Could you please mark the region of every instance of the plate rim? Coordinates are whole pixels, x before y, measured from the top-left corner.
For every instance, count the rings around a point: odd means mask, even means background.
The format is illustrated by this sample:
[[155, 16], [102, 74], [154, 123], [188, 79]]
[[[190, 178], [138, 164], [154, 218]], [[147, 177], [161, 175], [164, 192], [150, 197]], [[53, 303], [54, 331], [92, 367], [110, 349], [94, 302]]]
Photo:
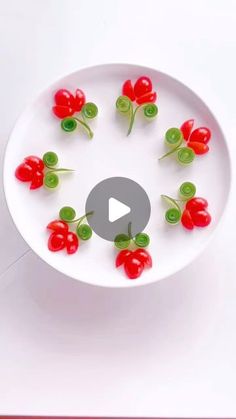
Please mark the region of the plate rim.
[[[171, 278], [192, 264], [194, 260], [198, 258], [209, 245], [224, 220], [229, 207], [229, 203], [232, 189], [232, 158], [230, 154], [229, 144], [223, 128], [214, 112], [197, 92], [180, 80], [166, 72], [162, 71], [150, 66], [132, 63], [122, 62], [112, 62], [108, 63], [101, 63], [94, 65], [84, 66], [72, 71], [59, 77], [48, 85], [39, 90], [31, 100], [24, 107], [15, 121], [9, 133], [5, 148], [3, 155], [3, 166], [2, 170], [3, 176], [3, 190], [7, 207], [14, 225], [28, 247], [32, 251], [45, 263], [58, 272], [73, 280], [81, 282], [88, 285], [106, 288], [128, 289], [157, 283], [165, 279]], [[133, 281], [117, 283], [111, 282], [109, 285], [101, 283], [97, 283], [72, 276], [63, 271], [63, 267], [60, 269], [53, 263], [47, 261], [28, 243], [23, 234], [18, 227], [11, 210], [7, 195], [6, 178], [6, 163], [10, 139], [21, 120], [42, 94], [51, 88], [63, 79], [75, 75], [79, 72], [105, 67], [109, 68], [116, 67], [127, 67], [127, 66], [142, 70], [143, 71], [151, 71], [156, 72], [163, 76], [168, 78], [181, 85], [197, 98], [201, 102], [202, 102], [208, 111], [213, 117], [221, 131], [224, 140], [228, 161], [228, 189], [221, 215], [213, 230], [205, 242], [200, 246], [195, 254], [182, 266], [169, 275], [165, 275], [155, 280], [137, 281]]]

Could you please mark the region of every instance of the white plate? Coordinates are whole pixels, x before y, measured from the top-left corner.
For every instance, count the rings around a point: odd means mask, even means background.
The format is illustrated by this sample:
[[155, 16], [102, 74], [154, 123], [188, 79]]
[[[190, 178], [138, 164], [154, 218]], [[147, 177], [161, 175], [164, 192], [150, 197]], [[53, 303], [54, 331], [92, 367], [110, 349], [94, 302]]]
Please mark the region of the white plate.
[[[4, 173], [4, 187], [9, 210], [18, 229], [29, 246], [45, 261], [59, 271], [71, 277], [88, 283], [110, 287], [129, 287], [147, 284], [170, 276], [190, 263], [206, 246], [223, 214], [229, 192], [231, 175], [229, 154], [224, 136], [218, 123], [209, 109], [200, 98], [187, 87], [169, 76], [152, 69], [135, 65], [111, 64], [82, 69], [61, 79], [40, 94], [33, 104], [27, 108], [18, 120], [10, 137], [5, 156]], [[59, 210], [62, 206], [69, 205], [74, 207], [81, 216], [84, 212], [86, 199], [91, 189], [100, 181], [111, 176], [122, 176], [130, 178], [139, 183], [148, 193], [152, 208], [150, 220], [145, 230], [152, 237], [149, 249], [153, 259], [153, 269], [145, 270], [140, 278], [132, 281], [127, 279], [122, 269], [116, 269], [114, 265], [116, 253], [111, 242], [107, 242], [94, 234], [91, 240], [82, 244], [76, 254], [69, 256], [63, 251], [56, 253], [50, 252], [47, 247], [48, 233], [45, 228], [48, 222], [56, 218]], [[185, 181], [193, 181], [197, 187], [197, 195], [208, 199], [212, 222], [208, 228], [187, 231], [181, 226], [168, 226], [164, 221], [165, 206], [160, 199], [160, 194], [177, 195], [179, 185]], [[92, 123], [95, 135], [91, 142], [82, 131], [67, 135], [60, 128], [60, 121], [51, 114], [54, 92], [61, 87], [74, 91], [78, 86], [85, 91], [87, 99], [96, 103], [100, 109], [96, 122]], [[127, 124], [126, 118], [118, 118], [115, 108], [115, 100], [121, 93], [122, 83], [128, 78], [135, 79], [142, 75], [150, 76], [158, 96], [159, 117], [150, 124], [138, 117], [131, 135], [126, 138]], [[158, 157], [165, 152], [163, 137], [168, 127], [177, 126], [189, 118], [194, 118], [197, 126], [208, 126], [211, 130], [210, 152], [206, 155], [197, 157], [190, 167], [179, 166], [177, 162], [170, 158], [158, 163]], [[69, 167], [77, 170], [74, 174], [61, 176], [61, 186], [57, 191], [49, 192], [42, 188], [31, 192], [26, 184], [19, 182], [14, 175], [14, 170], [24, 157], [31, 154], [42, 156], [47, 150], [53, 150], [58, 154], [61, 167]]]

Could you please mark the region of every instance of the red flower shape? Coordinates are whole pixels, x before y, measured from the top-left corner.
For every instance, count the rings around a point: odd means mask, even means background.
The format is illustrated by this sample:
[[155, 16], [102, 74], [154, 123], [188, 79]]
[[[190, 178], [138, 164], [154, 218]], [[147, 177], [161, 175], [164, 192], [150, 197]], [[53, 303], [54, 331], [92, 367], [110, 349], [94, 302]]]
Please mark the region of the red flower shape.
[[15, 173], [16, 178], [22, 182], [31, 182], [30, 187], [30, 189], [37, 189], [43, 185], [43, 180], [44, 176], [43, 171], [45, 166], [43, 160], [37, 156], [29, 156], [24, 159], [23, 163], [22, 163], [16, 168]]
[[123, 95], [128, 97], [132, 102], [134, 101], [139, 105], [146, 103], [155, 103], [157, 98], [157, 96], [156, 92], [152, 92], [152, 82], [150, 78], [146, 76], [141, 76], [141, 77], [137, 79], [134, 85], [132, 84], [131, 80], [126, 80], [123, 85], [122, 89], [122, 93]]
[[75, 112], [80, 112], [82, 108], [86, 101], [86, 98], [84, 92], [80, 89], [76, 89], [74, 96], [69, 90], [65, 89], [60, 89], [55, 93], [54, 98], [55, 104], [52, 108], [53, 113], [58, 117], [58, 118], [63, 119], [66, 117], [72, 116]]
[[53, 252], [56, 252], [61, 250], [66, 249], [67, 253], [70, 254], [74, 254], [77, 250], [79, 246], [79, 240], [77, 236], [74, 232], [69, 231], [69, 228], [67, 223], [61, 220], [54, 220], [47, 225], [47, 229], [51, 231], [51, 233], [48, 240], [48, 249]]
[[184, 140], [187, 142], [188, 147], [192, 148], [192, 150], [196, 153], [194, 154], [201, 155], [206, 153], [209, 151], [209, 147], [207, 143], [210, 141], [211, 136], [211, 132], [209, 128], [205, 127], [199, 127], [192, 131], [194, 123], [194, 119], [191, 119], [186, 121], [181, 125], [180, 129], [183, 135]]
[[117, 255], [116, 259], [115, 264], [117, 268], [123, 265], [124, 265], [124, 268], [125, 272], [129, 279], [137, 279], [142, 273], [145, 267], [146, 268], [151, 268], [152, 266], [152, 259], [150, 254], [146, 250], [142, 248], [139, 248], [135, 250], [134, 251], [126, 249], [120, 251]]
[[188, 229], [191, 230], [195, 227], [193, 226], [202, 227], [206, 227], [210, 224], [211, 220], [211, 216], [207, 210], [208, 208], [208, 203], [206, 199], [199, 197], [194, 197], [187, 201], [187, 202], [184, 210], [182, 214], [181, 221], [183, 226]]

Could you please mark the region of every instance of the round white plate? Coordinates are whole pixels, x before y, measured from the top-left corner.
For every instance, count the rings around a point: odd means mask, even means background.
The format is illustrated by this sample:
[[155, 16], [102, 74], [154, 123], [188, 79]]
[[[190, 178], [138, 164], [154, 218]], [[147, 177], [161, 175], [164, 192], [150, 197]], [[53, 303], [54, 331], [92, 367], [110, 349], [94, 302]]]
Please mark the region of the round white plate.
[[[41, 93], [39, 97], [27, 108], [18, 120], [10, 137], [5, 156], [4, 173], [4, 187], [9, 210], [18, 229], [29, 246], [45, 261], [59, 271], [78, 280], [97, 285], [111, 287], [129, 287], [147, 284], [172, 275], [190, 263], [205, 247], [223, 215], [230, 188], [230, 160], [225, 138], [217, 121], [209, 109], [199, 97], [184, 85], [167, 75], [146, 67], [122, 64], [112, 64], [92, 67], [80, 70], [61, 79]], [[145, 231], [150, 235], [151, 241], [149, 249], [153, 259], [153, 268], [145, 270], [140, 278], [132, 281], [127, 279], [122, 268], [115, 269], [115, 251], [112, 243], [104, 240], [94, 234], [90, 241], [82, 243], [77, 253], [69, 256], [64, 250], [54, 254], [47, 249], [47, 242], [49, 234], [46, 230], [46, 225], [58, 216], [58, 212], [61, 207], [67, 205], [73, 206], [79, 215], [84, 214], [85, 203], [90, 190], [101, 180], [114, 176], [121, 176], [130, 178], [141, 185], [149, 195], [152, 210], [150, 219]], [[193, 232], [185, 230], [182, 225], [168, 226], [163, 219], [166, 208], [159, 195], [164, 194], [176, 197], [180, 184], [185, 181], [193, 181], [197, 187], [197, 195], [207, 198], [212, 219], [211, 225], [206, 228], [195, 228]], [[132, 134], [126, 138], [127, 120], [117, 115], [115, 107], [116, 98], [121, 94], [122, 83], [128, 78], [134, 80], [142, 75], [149, 75], [158, 94], [159, 117], [151, 122], [144, 121], [142, 117], [138, 115]], [[73, 91], [79, 86], [86, 94], [87, 100], [95, 102], [100, 110], [96, 121], [91, 123], [94, 133], [94, 139], [90, 141], [82, 130], [67, 134], [60, 129], [60, 120], [52, 115], [53, 96], [56, 90], [63, 87]], [[185, 167], [179, 165], [175, 159], [169, 158], [159, 162], [158, 158], [166, 151], [163, 138], [166, 130], [170, 127], [178, 127], [189, 118], [195, 118], [195, 126], [208, 126], [212, 132], [209, 154], [196, 157], [192, 165]], [[60, 176], [61, 182], [58, 190], [50, 192], [42, 188], [30, 192], [28, 185], [17, 180], [14, 175], [15, 168], [20, 164], [25, 156], [32, 154], [41, 156], [48, 150], [55, 151], [59, 157], [59, 166], [76, 169], [76, 173]]]

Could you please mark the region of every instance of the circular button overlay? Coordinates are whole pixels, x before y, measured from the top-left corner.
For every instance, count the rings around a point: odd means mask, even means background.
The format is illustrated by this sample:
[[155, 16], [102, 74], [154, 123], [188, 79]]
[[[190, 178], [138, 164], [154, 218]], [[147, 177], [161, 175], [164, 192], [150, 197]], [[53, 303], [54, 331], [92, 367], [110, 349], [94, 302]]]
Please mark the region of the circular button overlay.
[[137, 183], [129, 178], [121, 177], [111, 177], [99, 182], [91, 191], [86, 202], [86, 213], [93, 211], [93, 214], [88, 219], [88, 223], [96, 234], [102, 238], [109, 241], [113, 241], [117, 235], [123, 233], [128, 235], [128, 226], [131, 222], [131, 233], [132, 237], [144, 230], [150, 218], [151, 208], [150, 202], [147, 194], [143, 188]]

